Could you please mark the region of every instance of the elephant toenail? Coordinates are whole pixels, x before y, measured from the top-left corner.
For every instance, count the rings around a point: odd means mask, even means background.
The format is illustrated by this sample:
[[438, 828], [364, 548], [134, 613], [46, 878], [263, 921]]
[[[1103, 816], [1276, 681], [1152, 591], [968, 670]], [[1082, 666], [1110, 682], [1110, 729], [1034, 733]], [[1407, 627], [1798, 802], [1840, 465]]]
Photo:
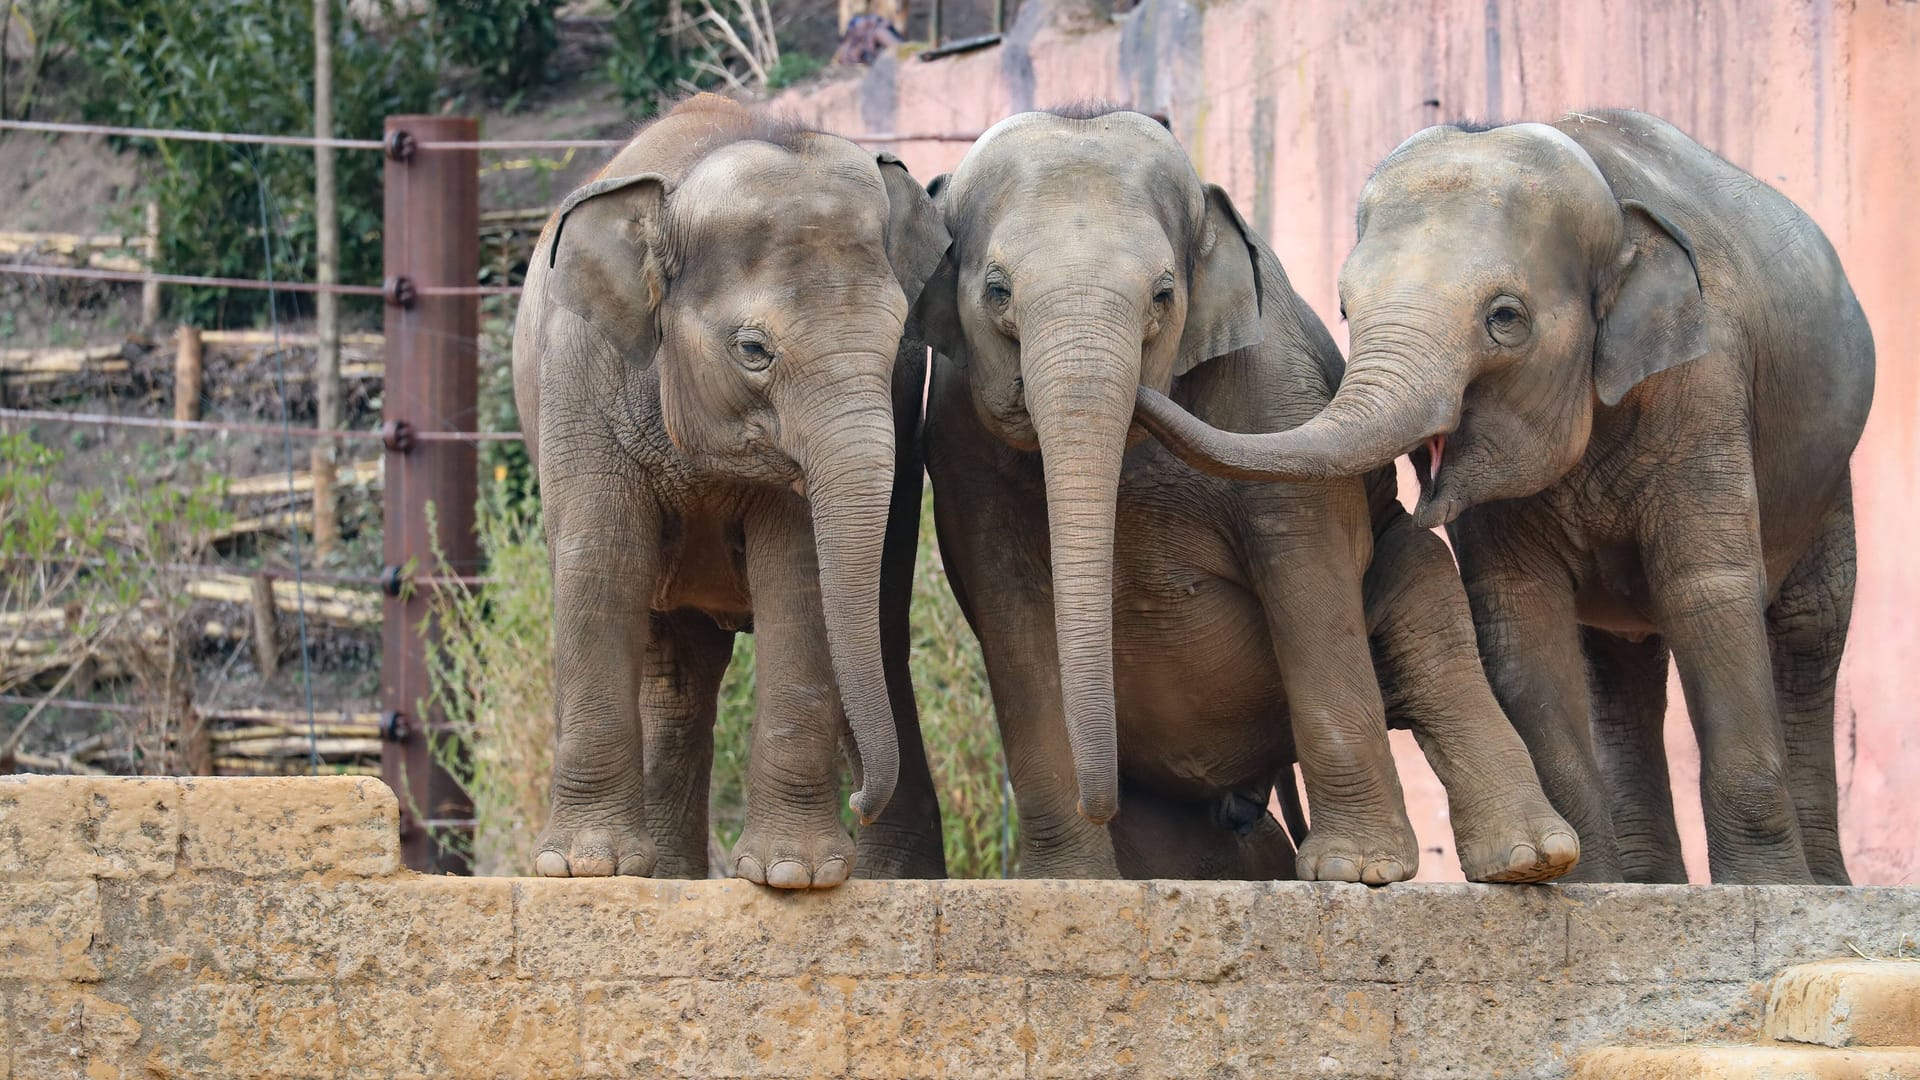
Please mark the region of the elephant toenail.
[[559, 852], [550, 850], [540, 852], [536, 859], [535, 867], [537, 875], [547, 877], [569, 877], [569, 867], [567, 859]]
[[816, 888], [824, 888], [836, 886], [845, 882], [849, 876], [849, 861], [841, 857], [834, 856], [825, 861], [813, 874], [812, 886]]
[[620, 860], [618, 870], [619, 876], [647, 876], [651, 868], [651, 861], [646, 856], [639, 854], [630, 854]]
[[1351, 860], [1340, 857], [1328, 857], [1321, 862], [1320, 880], [1353, 882], [1359, 880], [1358, 868]]
[[1530, 869], [1540, 864], [1539, 852], [1530, 844], [1522, 844], [1514, 847], [1510, 853], [1509, 862], [1509, 868], [1516, 870]]
[[805, 865], [795, 860], [783, 859], [774, 863], [768, 870], [765, 883], [773, 887], [789, 889], [808, 888], [812, 882], [812, 876]]

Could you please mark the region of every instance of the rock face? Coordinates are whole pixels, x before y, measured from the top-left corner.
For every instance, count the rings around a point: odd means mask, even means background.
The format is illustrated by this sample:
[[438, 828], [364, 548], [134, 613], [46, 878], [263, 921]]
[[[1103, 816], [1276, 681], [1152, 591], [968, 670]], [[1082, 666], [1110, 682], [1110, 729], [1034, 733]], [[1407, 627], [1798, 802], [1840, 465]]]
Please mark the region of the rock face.
[[[1768, 977], [1784, 964], [1862, 952], [1893, 956], [1920, 927], [1920, 890], [1884, 888], [1345, 886], [1296, 883], [1082, 882], [856, 882], [828, 892], [779, 893], [736, 881], [461, 879], [399, 870], [396, 799], [375, 780], [0, 778], [0, 1058], [15, 1077], [275, 1075], [897, 1077], [1142, 1076], [1559, 1077], [1583, 1051], [1605, 1044], [1754, 1040], [1766, 1019]], [[1795, 992], [1823, 1003], [1827, 1027], [1780, 1033], [1845, 1048], [1907, 1015], [1866, 983], [1836, 974]]]

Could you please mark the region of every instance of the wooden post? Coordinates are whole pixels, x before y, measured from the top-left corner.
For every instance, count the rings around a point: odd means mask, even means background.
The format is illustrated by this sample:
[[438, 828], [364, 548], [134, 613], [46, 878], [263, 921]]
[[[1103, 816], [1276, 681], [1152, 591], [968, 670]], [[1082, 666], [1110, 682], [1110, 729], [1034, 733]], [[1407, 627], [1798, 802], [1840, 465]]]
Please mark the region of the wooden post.
[[381, 774], [400, 799], [402, 858], [416, 871], [464, 872], [469, 868], [461, 852], [447, 843], [452, 833], [471, 829], [472, 803], [434, 757], [432, 741], [448, 737], [443, 717], [431, 700], [427, 655], [432, 633], [427, 592], [407, 587], [406, 573], [466, 575], [481, 571], [474, 532], [478, 455], [474, 444], [451, 441], [413, 441], [408, 432], [471, 429], [477, 418], [478, 297], [421, 295], [432, 286], [473, 286], [478, 276], [478, 152], [428, 149], [424, 143], [477, 140], [476, 120], [449, 116], [388, 117], [383, 251], [389, 298], [385, 319], [385, 380], [383, 414], [388, 434], [384, 496], [384, 579], [392, 583], [384, 603], [382, 680], [385, 738]]
[[311, 450], [310, 460], [313, 483], [313, 550], [316, 561], [326, 559], [338, 544], [339, 532], [335, 487], [337, 477], [334, 448], [329, 445], [317, 445]]
[[176, 357], [174, 377], [174, 419], [182, 421], [194, 421], [200, 419], [200, 404], [203, 382], [203, 353], [200, 329], [189, 325], [183, 325], [178, 328], [176, 336]]
[[278, 674], [279, 648], [278, 620], [272, 577], [264, 573], [253, 576], [250, 583], [253, 635], [256, 665], [263, 678], [271, 680]]
[[936, 47], [941, 44], [942, 36], [942, 30], [943, 0], [931, 0], [929, 8], [928, 38], [929, 44]]
[[[145, 228], [146, 267], [150, 272], [157, 266], [160, 242], [160, 210], [157, 200], [149, 200], [145, 207]], [[159, 323], [160, 285], [154, 281], [143, 282], [141, 294], [141, 324], [143, 330], [149, 332]]]

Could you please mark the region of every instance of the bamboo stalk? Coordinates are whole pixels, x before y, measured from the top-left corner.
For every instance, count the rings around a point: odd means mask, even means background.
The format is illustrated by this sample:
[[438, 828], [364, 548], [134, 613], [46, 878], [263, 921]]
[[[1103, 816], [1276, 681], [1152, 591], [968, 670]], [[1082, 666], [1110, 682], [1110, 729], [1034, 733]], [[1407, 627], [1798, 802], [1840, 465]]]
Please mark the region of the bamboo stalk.
[[[282, 472], [244, 478], [230, 483], [227, 488], [228, 498], [278, 497], [287, 495], [290, 486], [294, 496], [313, 493], [316, 483], [315, 474], [310, 472], [294, 473], [290, 484], [286, 473]], [[334, 478], [336, 485], [355, 486], [378, 483], [383, 475], [382, 461], [374, 460], [349, 463], [344, 466], [336, 466]]]
[[254, 575], [250, 582], [250, 596], [253, 621], [253, 641], [256, 664], [263, 677], [270, 680], [277, 676], [279, 667], [279, 639], [277, 613], [272, 577], [265, 574]]
[[[307, 582], [303, 589], [307, 614], [334, 623], [348, 625], [367, 625], [377, 623], [381, 620], [381, 599], [374, 594]], [[199, 575], [186, 583], [187, 592], [195, 598], [242, 605], [251, 603], [251, 587], [247, 578], [237, 575]], [[276, 606], [283, 611], [298, 610], [296, 582], [279, 579], [273, 585]]]
[[[149, 332], [158, 323], [160, 303], [160, 284], [156, 281], [149, 281], [142, 284], [141, 301], [141, 327]], [[157, 200], [149, 200], [145, 206], [146, 248], [150, 261], [158, 253], [160, 225], [160, 209]]]
[[[266, 708], [234, 708], [208, 712], [209, 719], [225, 722], [245, 722], [263, 725], [267, 724], [296, 727], [304, 734], [308, 713], [297, 710], [278, 710]], [[381, 718], [378, 712], [341, 713], [334, 712], [318, 714], [341, 718], [342, 723], [335, 726], [378, 728]]]
[[312, 533], [315, 559], [325, 562], [337, 545], [339, 536], [335, 483], [336, 478], [335, 459], [337, 448], [332, 445], [317, 445], [310, 449], [311, 468], [310, 479], [314, 507]]
[[[307, 738], [307, 733], [303, 726], [288, 724], [258, 724], [240, 728], [215, 728], [209, 737], [214, 744], [246, 744], [252, 741], [274, 738]], [[312, 733], [317, 737], [379, 739], [378, 724], [315, 723]]]
[[181, 421], [197, 421], [200, 417], [200, 400], [202, 388], [203, 358], [201, 333], [197, 327], [182, 325], [177, 332], [174, 391], [174, 419]]

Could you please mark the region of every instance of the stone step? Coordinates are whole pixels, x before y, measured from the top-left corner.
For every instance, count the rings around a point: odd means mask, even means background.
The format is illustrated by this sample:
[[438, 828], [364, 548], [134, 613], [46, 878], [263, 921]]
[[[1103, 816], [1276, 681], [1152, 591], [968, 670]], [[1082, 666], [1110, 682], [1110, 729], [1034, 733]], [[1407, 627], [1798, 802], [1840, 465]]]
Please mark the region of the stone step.
[[1764, 1020], [1768, 1038], [1837, 1048], [1856, 1047], [1920, 1046], [1920, 961], [1855, 959], [1818, 962], [1788, 967], [1774, 981]]
[[1640, 1048], [1630, 1047], [1603, 1047], [1582, 1055], [1576, 1063], [1570, 1080], [1920, 1080], [1920, 1047], [1848, 1049], [1766, 1043], [1755, 1045]]

